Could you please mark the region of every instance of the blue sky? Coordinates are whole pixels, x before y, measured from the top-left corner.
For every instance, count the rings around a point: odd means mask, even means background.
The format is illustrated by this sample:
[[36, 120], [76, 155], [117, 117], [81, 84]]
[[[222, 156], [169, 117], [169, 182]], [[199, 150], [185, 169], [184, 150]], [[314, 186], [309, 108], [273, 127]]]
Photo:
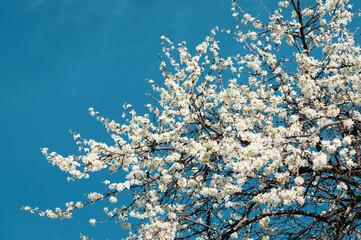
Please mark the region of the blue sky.
[[[92, 227], [87, 221], [92, 217], [104, 217], [100, 208], [94, 207], [77, 212], [72, 220], [51, 220], [19, 210], [21, 206], [29, 205], [43, 209], [61, 207], [68, 201], [84, 200], [83, 194], [93, 191], [103, 191], [102, 186], [98, 182], [104, 179], [104, 174], [97, 174], [89, 181], [66, 182], [66, 175], [46, 161], [40, 151], [40, 147], [47, 147], [51, 150], [65, 155], [78, 153], [68, 129], [81, 133], [83, 137], [104, 141], [110, 140], [106, 132], [99, 122], [88, 114], [88, 108], [93, 107], [104, 116], [117, 120], [121, 119], [123, 102], [131, 103], [140, 113], [144, 110], [143, 106], [151, 100], [144, 94], [151, 91], [145, 79], [150, 78], [161, 84], [163, 80], [159, 70], [160, 36], [165, 35], [175, 43], [186, 41], [191, 49], [204, 40], [213, 27], [234, 28], [234, 23], [230, 9], [230, 0], [31, 0], [0, 0], [0, 108], [3, 116], [0, 120], [0, 140], [2, 152], [2, 170], [0, 178], [2, 185], [1, 203], [2, 211], [0, 239], [64, 239], [79, 239], [79, 232], [97, 239], [118, 239], [123, 235], [119, 226], [112, 223]], [[242, 4], [247, 11], [259, 10], [258, 0], [243, 0]], [[222, 43], [224, 56], [227, 56], [227, 50], [238, 46], [229, 38]], [[219, 34], [218, 39], [228, 38], [223, 34]]]

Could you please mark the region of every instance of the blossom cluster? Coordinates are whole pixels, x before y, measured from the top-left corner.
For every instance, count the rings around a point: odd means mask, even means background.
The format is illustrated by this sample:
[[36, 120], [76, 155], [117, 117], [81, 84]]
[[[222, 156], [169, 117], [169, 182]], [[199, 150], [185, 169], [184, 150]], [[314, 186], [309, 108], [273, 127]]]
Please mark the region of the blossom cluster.
[[[124, 229], [130, 229], [129, 239], [166, 239], [199, 237], [197, 239], [262, 236], [264, 240], [278, 234], [286, 215], [296, 215], [287, 224], [297, 223], [301, 235], [303, 223], [299, 223], [298, 215], [313, 218], [317, 226], [321, 226], [322, 217], [316, 218], [318, 214], [329, 217], [337, 210], [341, 200], [333, 195], [345, 196], [347, 189], [355, 188], [344, 186], [361, 176], [355, 169], [361, 165], [358, 131], [361, 131], [361, 74], [361, 51], [352, 33], [345, 28], [353, 17], [347, 0], [317, 0], [315, 4], [302, 9], [296, 0], [279, 1], [279, 8], [269, 15], [268, 21], [263, 21], [244, 12], [236, 2], [232, 3], [233, 16], [237, 21], [236, 31], [227, 30], [245, 48], [246, 54], [238, 54], [222, 58], [216, 36], [218, 28], [213, 29], [208, 37], [191, 52], [185, 42], [175, 45], [167, 37], [162, 37], [164, 54], [160, 66], [164, 79], [164, 87], [159, 86], [152, 80], [148, 80], [158, 97], [154, 104], [147, 104], [148, 114], [138, 115], [131, 105], [126, 104], [123, 124], [104, 118], [91, 107], [88, 111], [103, 124], [114, 141], [114, 145], [84, 139], [78, 134], [72, 133], [82, 155], [64, 157], [45, 148], [41, 149], [48, 161], [70, 175], [69, 179], [89, 178], [92, 172], [108, 169], [111, 175], [119, 171], [126, 174], [126, 181], [111, 183], [105, 180], [106, 193], [87, 193], [88, 203], [66, 203], [67, 208], [42, 211], [28, 207], [23, 209], [53, 218], [70, 218], [75, 209], [106, 199], [113, 205], [122, 205], [114, 210], [104, 210], [109, 218], [121, 222]], [[125, 196], [133, 196], [131, 203], [123, 206], [120, 199]], [[281, 46], [293, 51], [285, 59]], [[315, 238], [329, 234], [321, 227]], [[318, 209], [313, 215], [307, 212], [316, 204]], [[330, 183], [333, 187], [328, 193], [323, 183]], [[281, 14], [289, 8], [293, 8], [288, 17]], [[89, 223], [93, 225], [99, 222], [92, 218]], [[334, 184], [333, 179], [339, 179], [342, 183]], [[340, 174], [331, 179], [330, 174]]]

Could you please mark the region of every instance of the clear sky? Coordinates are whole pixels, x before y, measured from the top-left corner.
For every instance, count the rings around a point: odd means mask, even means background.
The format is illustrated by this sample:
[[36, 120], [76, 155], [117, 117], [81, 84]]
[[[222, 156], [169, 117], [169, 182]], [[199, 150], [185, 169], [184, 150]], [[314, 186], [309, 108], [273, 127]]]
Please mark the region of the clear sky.
[[[79, 232], [97, 239], [119, 239], [122, 234], [120, 226], [110, 223], [92, 227], [88, 222], [90, 218], [95, 217], [100, 220], [105, 217], [98, 207], [86, 208], [77, 212], [72, 220], [52, 220], [20, 210], [21, 206], [29, 205], [43, 209], [61, 207], [68, 201], [86, 200], [82, 194], [105, 189], [97, 182], [104, 180], [104, 174], [96, 174], [93, 180], [88, 181], [66, 182], [66, 175], [46, 161], [40, 151], [41, 146], [65, 155], [77, 153], [77, 148], [68, 130], [71, 129], [85, 137], [107, 142], [109, 138], [102, 125], [88, 114], [88, 108], [93, 107], [104, 116], [120, 121], [123, 102], [131, 103], [140, 113], [144, 110], [143, 106], [151, 100], [144, 94], [151, 91], [145, 79], [150, 78], [159, 84], [163, 81], [159, 68], [160, 36], [165, 35], [175, 43], [186, 41], [191, 49], [204, 40], [213, 27], [234, 28], [234, 23], [230, 9], [230, 0], [0, 0], [0, 108], [2, 117], [0, 118], [1, 168], [1, 196], [0, 200], [2, 208], [0, 239], [55, 240], [79, 239]], [[239, 47], [224, 33], [217, 38], [229, 40], [221, 42], [222, 51], [227, 57], [227, 50]], [[246, 11], [254, 11], [259, 10], [258, 0], [243, 0], [239, 1]], [[361, 5], [359, 1], [354, 1], [356, 9]]]

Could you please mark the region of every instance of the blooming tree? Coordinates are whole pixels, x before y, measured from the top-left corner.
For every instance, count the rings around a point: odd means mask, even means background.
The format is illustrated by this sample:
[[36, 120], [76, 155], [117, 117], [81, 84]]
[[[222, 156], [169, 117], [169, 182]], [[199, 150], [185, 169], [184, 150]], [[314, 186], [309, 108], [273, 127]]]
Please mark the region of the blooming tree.
[[[346, 27], [354, 17], [348, 0], [290, 0], [279, 2], [279, 8], [271, 12], [263, 5], [268, 21], [244, 12], [236, 1], [232, 2], [233, 17], [236, 21], [236, 30], [226, 30], [245, 48], [240, 53], [224, 58], [220, 56], [218, 42], [215, 38], [218, 28], [214, 29], [204, 42], [198, 45], [193, 55], [188, 50], [185, 43], [174, 45], [168, 38], [163, 37], [163, 56], [160, 67], [165, 81], [163, 88], [148, 80], [155, 92], [154, 103], [146, 105], [151, 114], [139, 115], [127, 104], [123, 124], [104, 118], [90, 107], [89, 111], [107, 128], [115, 145], [84, 139], [79, 134], [73, 133], [82, 154], [67, 157], [42, 149], [48, 161], [69, 173], [71, 180], [89, 178], [92, 172], [108, 169], [110, 174], [120, 173], [127, 178], [117, 182], [104, 181], [105, 189], [103, 193], [93, 192], [86, 195], [88, 199], [82, 202], [67, 202], [65, 208], [42, 211], [37, 208], [23, 207], [28, 211], [54, 218], [70, 218], [77, 209], [106, 200], [111, 202], [105, 210], [105, 220], [113, 219], [125, 229], [129, 229], [129, 239], [316, 239], [359, 239], [361, 227], [361, 156], [360, 152], [361, 130], [361, 53], [354, 36]], [[131, 199], [128, 204], [120, 204], [122, 198]], [[100, 222], [91, 218], [90, 223], [94, 225]]]

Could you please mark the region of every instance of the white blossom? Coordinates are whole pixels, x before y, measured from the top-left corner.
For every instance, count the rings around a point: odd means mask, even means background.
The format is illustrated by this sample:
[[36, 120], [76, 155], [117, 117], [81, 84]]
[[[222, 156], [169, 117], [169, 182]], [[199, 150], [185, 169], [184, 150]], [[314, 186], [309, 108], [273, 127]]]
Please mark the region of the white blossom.
[[[353, 33], [346, 28], [354, 17], [347, 0], [292, 1], [280, 1], [274, 11], [266, 10], [267, 19], [247, 13], [237, 1], [232, 1], [232, 13], [236, 25], [235, 29], [225, 29], [226, 33], [236, 40], [240, 47], [229, 53], [223, 53], [216, 37], [218, 27], [214, 28], [206, 39], [190, 51], [185, 42], [174, 44], [169, 38], [162, 36], [163, 53], [159, 68], [165, 82], [148, 81], [154, 92], [154, 102], [145, 105], [149, 112], [141, 114], [133, 109], [131, 104], [125, 104], [121, 122], [105, 118], [91, 107], [88, 112], [103, 124], [111, 137], [106, 143], [71, 132], [81, 154], [64, 156], [45, 148], [41, 149], [47, 160], [69, 175], [69, 180], [87, 179], [99, 172], [113, 174], [101, 183], [105, 191], [92, 191], [85, 195], [85, 201], [71, 201], [66, 203], [64, 209], [59, 208], [43, 210], [26, 206], [24, 210], [54, 219], [70, 218], [80, 208], [104, 204], [103, 212], [108, 220], [114, 219], [130, 232], [128, 239], [247, 239], [305, 239], [312, 233], [314, 238], [353, 239], [356, 235], [351, 228], [360, 224], [358, 217], [361, 213], [358, 206], [360, 174], [361, 68], [361, 49]], [[88, 222], [93, 225], [103, 222], [92, 218]]]

